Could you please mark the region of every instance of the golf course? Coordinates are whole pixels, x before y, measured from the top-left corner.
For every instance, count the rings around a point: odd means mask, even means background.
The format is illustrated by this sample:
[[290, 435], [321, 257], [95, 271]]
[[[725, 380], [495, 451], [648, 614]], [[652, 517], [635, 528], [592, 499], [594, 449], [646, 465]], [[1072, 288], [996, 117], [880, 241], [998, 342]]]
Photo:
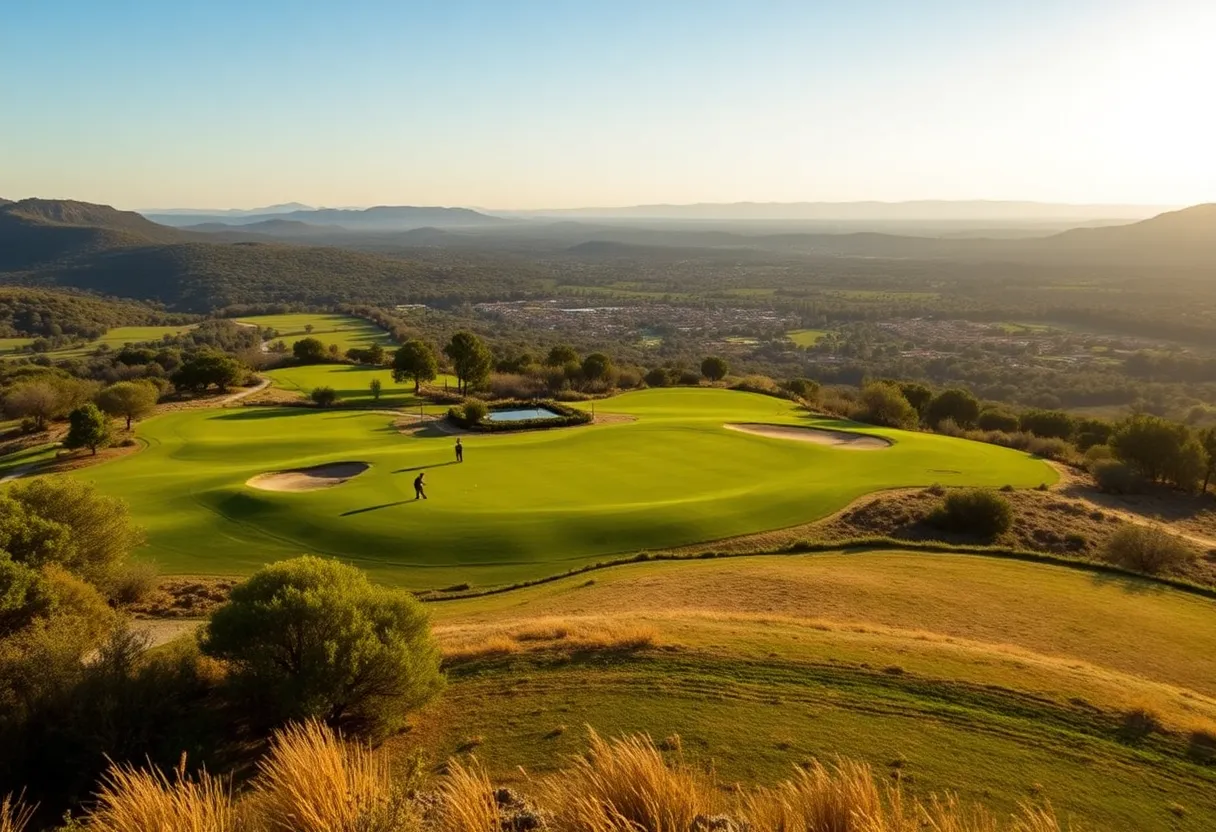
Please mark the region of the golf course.
[[[783, 399], [720, 389], [651, 389], [593, 403], [601, 424], [552, 430], [464, 436], [465, 463], [454, 463], [454, 438], [434, 423], [413, 431], [399, 429], [392, 413], [292, 407], [243, 407], [166, 413], [137, 426], [141, 451], [82, 471], [79, 475], [129, 502], [135, 519], [148, 530], [148, 545], [140, 552], [170, 574], [239, 575], [281, 558], [307, 552], [342, 557], [370, 571], [377, 580], [418, 589], [465, 583], [482, 587], [538, 578], [622, 554], [700, 542], [805, 523], [840, 509], [859, 496], [881, 489], [932, 484], [1028, 488], [1055, 481], [1048, 465], [1022, 452], [930, 434], [871, 428], [809, 415]], [[312, 490], [278, 491], [255, 487], [264, 474], [359, 462], [359, 473]], [[796, 426], [867, 434], [885, 441], [870, 449], [757, 433], [756, 425]], [[428, 499], [416, 501], [412, 482], [424, 472]]]

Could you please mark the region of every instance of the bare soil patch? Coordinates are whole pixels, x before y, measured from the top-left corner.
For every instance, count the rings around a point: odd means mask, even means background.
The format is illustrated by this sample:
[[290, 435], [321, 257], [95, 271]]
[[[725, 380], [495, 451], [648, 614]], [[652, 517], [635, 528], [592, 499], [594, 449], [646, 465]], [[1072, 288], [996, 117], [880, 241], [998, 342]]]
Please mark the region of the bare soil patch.
[[885, 438], [864, 434], [820, 428], [752, 423], [724, 424], [727, 429], [766, 437], [808, 442], [854, 450], [884, 450], [893, 444]]
[[323, 489], [342, 484], [364, 472], [370, 467], [366, 462], [347, 461], [306, 468], [262, 474], [249, 479], [245, 485], [262, 490], [280, 492], [302, 492]]

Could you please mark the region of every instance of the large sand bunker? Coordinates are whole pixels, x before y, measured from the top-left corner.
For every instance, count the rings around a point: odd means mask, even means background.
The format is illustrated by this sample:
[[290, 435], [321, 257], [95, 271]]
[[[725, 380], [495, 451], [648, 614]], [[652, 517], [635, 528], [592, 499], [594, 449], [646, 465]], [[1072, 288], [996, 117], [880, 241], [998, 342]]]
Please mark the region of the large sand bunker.
[[366, 471], [370, 467], [366, 462], [351, 462], [334, 463], [307, 468], [262, 474], [249, 479], [246, 484], [251, 487], [263, 490], [279, 492], [297, 492], [317, 490], [339, 485]]
[[752, 423], [724, 424], [728, 429], [767, 437], [809, 442], [854, 450], [882, 450], [890, 447], [892, 442], [884, 438], [871, 435], [829, 429], [782, 425]]

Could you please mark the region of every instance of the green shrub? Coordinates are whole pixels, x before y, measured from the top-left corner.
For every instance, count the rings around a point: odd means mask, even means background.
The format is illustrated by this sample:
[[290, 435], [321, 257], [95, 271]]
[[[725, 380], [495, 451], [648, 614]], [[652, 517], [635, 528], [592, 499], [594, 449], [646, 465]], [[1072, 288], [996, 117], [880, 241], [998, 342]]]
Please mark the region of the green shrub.
[[977, 419], [978, 428], [985, 431], [999, 431], [1005, 433], [1012, 433], [1019, 430], [1019, 420], [1017, 415], [1009, 411], [996, 408], [982, 410]]
[[1036, 456], [1051, 460], [1062, 460], [1072, 455], [1074, 449], [1067, 441], [1057, 438], [1047, 438], [1034, 436], [1028, 444], [1027, 451]]
[[994, 538], [1011, 528], [1013, 514], [1011, 506], [1007, 500], [994, 491], [982, 489], [968, 489], [948, 493], [940, 505], [929, 517], [930, 522], [943, 530]]
[[475, 425], [485, 420], [489, 411], [487, 406], [484, 402], [474, 399], [466, 402], [463, 406], [463, 413], [465, 421], [470, 425]]
[[919, 413], [908, 401], [897, 385], [885, 382], [873, 382], [866, 385], [861, 394], [861, 406], [855, 415], [858, 420], [877, 425], [898, 428], [913, 428], [919, 423]]
[[1197, 554], [1186, 541], [1168, 533], [1164, 528], [1156, 525], [1151, 526], [1125, 525], [1108, 538], [1102, 549], [1102, 557], [1107, 561], [1131, 570], [1148, 574], [1156, 574], [1183, 566], [1195, 558]]
[[1099, 489], [1104, 492], [1114, 494], [1133, 494], [1142, 492], [1145, 487], [1144, 478], [1136, 468], [1129, 464], [1118, 460], [1111, 459], [1098, 461], [1090, 465], [1090, 471]]
[[1084, 453], [1084, 460], [1087, 470], [1093, 472], [1093, 468], [1099, 463], [1114, 460], [1114, 452], [1109, 445], [1101, 444], [1090, 446]]
[[321, 407], [328, 407], [337, 402], [338, 396], [336, 392], [332, 387], [325, 386], [321, 386], [312, 390], [310, 397], [312, 401]]
[[333, 560], [306, 556], [269, 565], [232, 591], [229, 602], [213, 614], [203, 636], [203, 651], [228, 663], [234, 685], [264, 707], [270, 720], [283, 721], [318, 718], [333, 726], [370, 735], [380, 735], [401, 726], [407, 713], [433, 696], [442, 685], [438, 651], [421, 604], [407, 591], [373, 586], [361, 571]]

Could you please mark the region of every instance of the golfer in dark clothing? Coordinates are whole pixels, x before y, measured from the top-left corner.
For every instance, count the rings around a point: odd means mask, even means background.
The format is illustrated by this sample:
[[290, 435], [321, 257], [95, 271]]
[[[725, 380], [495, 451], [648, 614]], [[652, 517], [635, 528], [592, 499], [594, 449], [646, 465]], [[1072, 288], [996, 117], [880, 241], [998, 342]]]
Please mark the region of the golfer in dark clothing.
[[463, 446], [461, 440], [458, 438], [456, 441], [455, 447], [456, 461], [459, 462], [463, 462]]
[[416, 494], [415, 499], [427, 499], [424, 489], [424, 473], [420, 473], [414, 481], [414, 486]]

